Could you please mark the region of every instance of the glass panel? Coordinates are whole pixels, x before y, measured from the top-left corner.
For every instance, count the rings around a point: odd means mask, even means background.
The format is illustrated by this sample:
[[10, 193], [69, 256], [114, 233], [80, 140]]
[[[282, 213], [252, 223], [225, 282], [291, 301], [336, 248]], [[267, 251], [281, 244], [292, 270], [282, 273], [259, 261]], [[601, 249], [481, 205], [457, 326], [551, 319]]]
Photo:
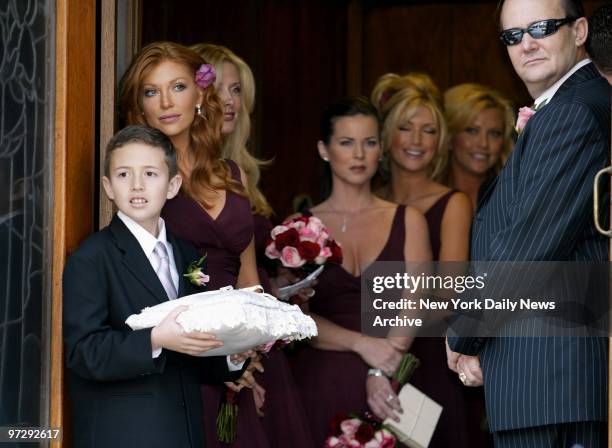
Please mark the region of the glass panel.
[[19, 424], [37, 426], [46, 425], [48, 421], [48, 374], [49, 318], [47, 310], [51, 303], [52, 193], [53, 70], [49, 63], [53, 60], [53, 0], [0, 0], [0, 426]]

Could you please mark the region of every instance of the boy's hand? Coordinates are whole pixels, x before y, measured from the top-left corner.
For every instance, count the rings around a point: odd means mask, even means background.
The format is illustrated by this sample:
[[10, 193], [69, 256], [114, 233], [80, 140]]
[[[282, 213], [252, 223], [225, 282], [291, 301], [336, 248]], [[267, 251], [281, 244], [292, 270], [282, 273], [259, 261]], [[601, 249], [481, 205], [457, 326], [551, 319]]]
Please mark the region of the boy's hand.
[[206, 351], [223, 346], [223, 342], [218, 340], [216, 336], [212, 334], [196, 331], [189, 333], [185, 333], [176, 321], [177, 316], [182, 312], [189, 308], [186, 306], [180, 306], [173, 310], [165, 319], [152, 329], [151, 336], [152, 349], [155, 350], [162, 348], [182, 353], [189, 355], [196, 356]]

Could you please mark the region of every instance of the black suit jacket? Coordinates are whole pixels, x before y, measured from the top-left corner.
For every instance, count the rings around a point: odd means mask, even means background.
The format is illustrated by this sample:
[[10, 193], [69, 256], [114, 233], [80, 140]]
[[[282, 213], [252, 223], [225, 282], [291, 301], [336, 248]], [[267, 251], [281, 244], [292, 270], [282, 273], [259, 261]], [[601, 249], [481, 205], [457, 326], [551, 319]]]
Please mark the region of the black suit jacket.
[[[180, 447], [200, 448], [204, 445], [200, 383], [205, 382], [220, 382], [238, 379], [242, 372], [229, 372], [225, 357], [196, 358], [166, 350], [157, 358], [153, 359], [150, 338], [151, 329], [133, 331], [124, 323], [128, 316], [145, 308], [168, 300], [164, 289], [139, 243], [119, 218], [115, 216], [109, 226], [88, 238], [68, 260], [64, 270], [63, 283], [63, 322], [66, 364], [68, 368], [68, 384], [71, 396], [75, 447], [125, 448]], [[197, 251], [187, 243], [175, 238], [168, 233], [180, 279], [179, 296], [199, 292], [181, 277], [189, 263], [199, 258]]]
[[[608, 261], [607, 239], [596, 233], [593, 220], [593, 180], [596, 172], [607, 165], [610, 145], [610, 88], [591, 63], [576, 72], [562, 85], [553, 98], [530, 119], [519, 139], [511, 156], [498, 178], [483, 195], [472, 228], [471, 260], [483, 261]], [[533, 337], [504, 337], [504, 334], [537, 334], [538, 328], [531, 328], [528, 323], [516, 321], [514, 325], [499, 329], [495, 337], [449, 337], [449, 344], [453, 350], [470, 355], [480, 354], [490, 428], [494, 431], [578, 421], [605, 421], [607, 416], [607, 338]]]

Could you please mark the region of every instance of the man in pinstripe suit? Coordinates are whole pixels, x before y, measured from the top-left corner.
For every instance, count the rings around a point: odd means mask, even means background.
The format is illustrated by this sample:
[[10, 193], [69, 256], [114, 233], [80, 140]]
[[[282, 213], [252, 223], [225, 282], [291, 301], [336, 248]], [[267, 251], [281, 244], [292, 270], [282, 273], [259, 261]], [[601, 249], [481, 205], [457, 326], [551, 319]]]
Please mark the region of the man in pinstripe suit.
[[[610, 144], [610, 88], [587, 58], [584, 46], [588, 29], [581, 2], [573, 0], [504, 0], [501, 7], [501, 38], [507, 48], [513, 67], [535, 100], [536, 110], [520, 134], [513, 153], [498, 178], [481, 197], [473, 225], [471, 256], [473, 260], [492, 261], [559, 261], [608, 260], [607, 241], [595, 231], [592, 215], [592, 182], [597, 171], [606, 166]], [[448, 336], [449, 365], [466, 385], [475, 386], [484, 383], [489, 426], [494, 435], [496, 447], [607, 447], [607, 338], [537, 337], [503, 337], [503, 328], [498, 333], [484, 337]]]

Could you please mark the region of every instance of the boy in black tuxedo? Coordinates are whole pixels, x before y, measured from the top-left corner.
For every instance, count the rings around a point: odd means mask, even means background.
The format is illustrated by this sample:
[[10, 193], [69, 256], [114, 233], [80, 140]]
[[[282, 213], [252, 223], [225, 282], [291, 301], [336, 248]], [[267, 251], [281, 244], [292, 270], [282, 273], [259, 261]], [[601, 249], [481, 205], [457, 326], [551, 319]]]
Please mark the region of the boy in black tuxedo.
[[158, 130], [139, 125], [128, 127], [117, 133], [107, 145], [103, 183], [106, 193], [119, 210], [107, 227], [88, 238], [68, 260], [64, 270], [63, 285], [64, 296], [63, 309], [65, 354], [72, 407], [74, 447], [180, 448], [185, 447], [200, 448], [204, 445], [200, 383], [231, 381], [241, 377], [242, 357], [234, 364], [236, 357], [200, 357], [192, 356], [223, 345], [214, 335], [198, 332], [184, 333], [174, 319], [185, 307], [178, 308], [153, 329], [133, 331], [124, 323], [128, 316], [167, 300], [197, 292], [198, 288], [184, 279], [183, 274], [190, 263], [200, 257], [191, 245], [172, 236], [166, 229], [160, 214], [166, 200], [176, 196], [181, 184], [181, 178], [177, 171], [176, 154], [170, 140]]

